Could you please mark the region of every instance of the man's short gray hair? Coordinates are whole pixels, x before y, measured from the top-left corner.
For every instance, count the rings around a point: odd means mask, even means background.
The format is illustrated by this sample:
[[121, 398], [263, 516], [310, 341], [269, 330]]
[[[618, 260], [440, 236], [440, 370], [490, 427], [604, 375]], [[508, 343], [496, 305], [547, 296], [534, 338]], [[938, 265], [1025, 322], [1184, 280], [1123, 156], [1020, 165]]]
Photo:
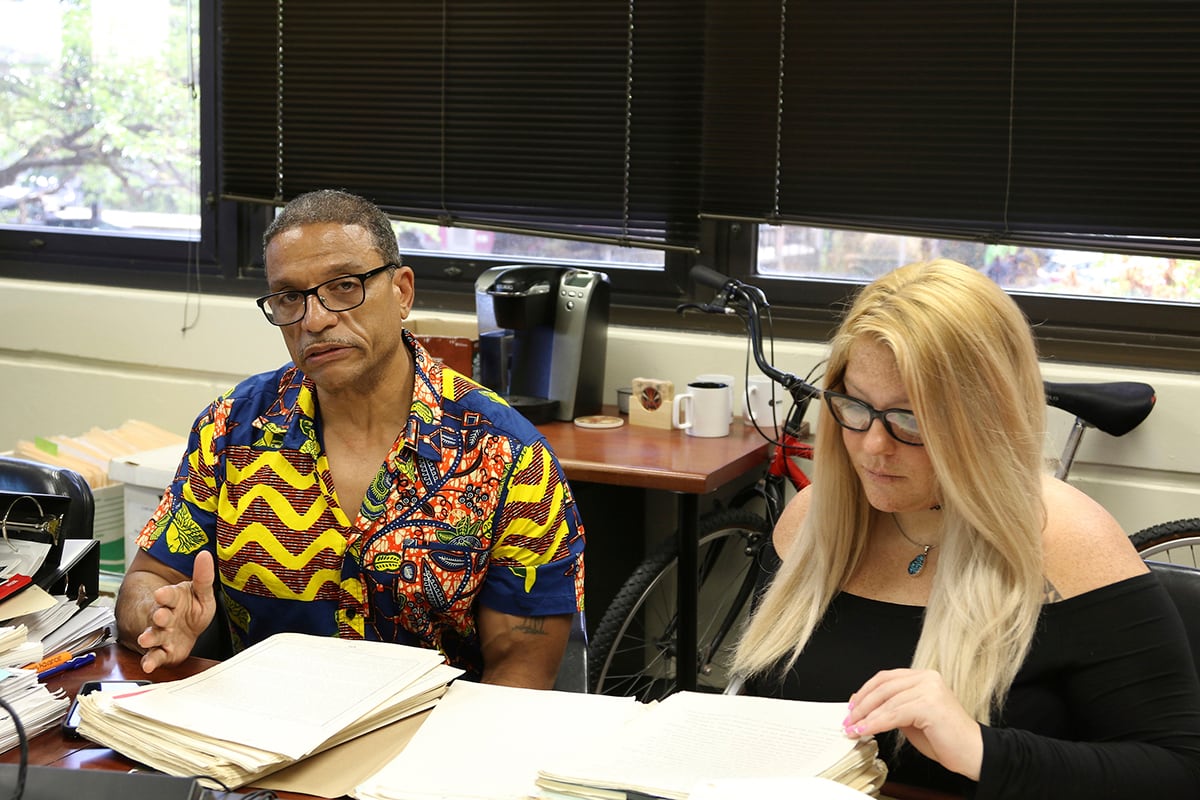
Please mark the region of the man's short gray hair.
[[287, 203], [265, 232], [263, 244], [265, 250], [275, 236], [283, 232], [303, 225], [327, 223], [360, 226], [370, 234], [374, 246], [381, 254], [385, 263], [401, 264], [401, 259], [395, 234], [385, 213], [372, 202], [354, 194], [338, 190], [325, 189], [302, 194]]

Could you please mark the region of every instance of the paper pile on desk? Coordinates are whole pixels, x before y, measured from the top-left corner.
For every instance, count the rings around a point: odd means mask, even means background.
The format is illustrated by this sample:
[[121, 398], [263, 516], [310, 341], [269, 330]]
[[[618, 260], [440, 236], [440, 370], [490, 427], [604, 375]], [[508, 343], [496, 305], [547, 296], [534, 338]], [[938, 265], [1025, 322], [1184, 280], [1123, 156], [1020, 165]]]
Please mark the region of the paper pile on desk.
[[[657, 703], [643, 704], [631, 698], [524, 689], [459, 682], [453, 685], [399, 755], [350, 793], [359, 800], [526, 800], [530, 798], [621, 800], [644, 796], [682, 800], [719, 790], [731, 781], [774, 779], [780, 781], [822, 776], [841, 785], [844, 794], [877, 795], [887, 772], [872, 738], [848, 739], [839, 723], [845, 714], [845, 705], [681, 692]], [[445, 745], [460, 738], [462, 730], [470, 730], [473, 742], [516, 742], [512, 747], [483, 747], [472, 750], [473, 768], [469, 773], [461, 768], [462, 751]], [[751, 791], [739, 797], [756, 797]]]
[[15, 667], [21, 667], [41, 660], [44, 654], [41, 642], [35, 639], [29, 639], [27, 627], [23, 624], [11, 625], [0, 626], [0, 668]]
[[[537, 768], [543, 760], [575, 750], [586, 750], [602, 742], [646, 707], [633, 698], [528, 689], [463, 682], [456, 682], [399, 755], [350, 793], [360, 800], [523, 800], [536, 793]], [[463, 731], [470, 731], [472, 741], [486, 744], [471, 750], [472, 769], [462, 769], [462, 751], [446, 745], [461, 738]], [[494, 746], [508, 741], [513, 746]]]
[[[36, 669], [0, 668], [0, 697], [12, 706], [23, 726], [26, 737], [32, 737], [54, 726], [64, 717], [69, 705], [69, 698], [60, 690], [52, 692], [43, 684], [39, 683]], [[7, 712], [0, 710], [0, 751], [6, 750], [17, 744], [19, 740], [15, 725]]]
[[123, 694], [96, 692], [81, 698], [80, 734], [138, 761], [175, 776], [210, 776], [234, 789], [325, 749], [431, 707], [461, 671], [447, 666], [436, 651], [387, 643], [281, 633], [196, 676]]
[[98, 602], [82, 607], [78, 602], [62, 595], [51, 597], [53, 604], [46, 608], [14, 618], [6, 623], [10, 625], [21, 624], [27, 626], [29, 639], [40, 641], [45, 655], [68, 651], [75, 655], [90, 651], [110, 640], [116, 627], [114, 612], [110, 604]]
[[632, 796], [689, 800], [693, 792], [726, 781], [823, 777], [867, 794], [877, 795], [886, 776], [886, 766], [878, 757], [874, 738], [848, 738], [840, 725], [846, 711], [843, 703], [820, 703], [745, 696], [680, 692], [650, 706], [618, 733], [599, 745], [544, 759], [537, 778], [541, 798], [601, 798], [619, 800]]

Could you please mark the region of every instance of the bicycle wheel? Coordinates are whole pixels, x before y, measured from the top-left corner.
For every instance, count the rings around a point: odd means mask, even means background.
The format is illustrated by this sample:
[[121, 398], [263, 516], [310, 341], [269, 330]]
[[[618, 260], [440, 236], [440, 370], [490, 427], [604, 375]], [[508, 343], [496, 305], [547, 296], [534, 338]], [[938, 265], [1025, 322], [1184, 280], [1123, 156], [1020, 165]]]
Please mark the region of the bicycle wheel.
[[1138, 553], [1146, 560], [1162, 561], [1196, 567], [1200, 567], [1200, 518], [1191, 518], [1162, 523], [1144, 529], [1133, 534], [1130, 539]]
[[[589, 650], [592, 692], [635, 697], [643, 701], [662, 699], [676, 690], [676, 573], [678, 561], [678, 539], [673, 536], [652, 556], [646, 559], [624, 584], [599, 622]], [[725, 666], [744, 622], [756, 575], [753, 567], [761, 544], [770, 534], [769, 524], [760, 516], [743, 508], [706, 513], [700, 520], [698, 542], [698, 691], [722, 692], [727, 684]]]

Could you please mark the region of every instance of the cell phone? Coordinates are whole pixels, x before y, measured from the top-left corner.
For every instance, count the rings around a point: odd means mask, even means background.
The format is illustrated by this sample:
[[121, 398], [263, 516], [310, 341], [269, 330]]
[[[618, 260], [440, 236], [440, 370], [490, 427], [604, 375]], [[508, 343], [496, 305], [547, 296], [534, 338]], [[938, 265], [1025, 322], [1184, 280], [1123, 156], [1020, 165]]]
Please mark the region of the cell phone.
[[67, 715], [62, 724], [62, 730], [67, 737], [76, 739], [80, 738], [78, 731], [80, 712], [77, 697], [97, 691], [108, 691], [112, 692], [131, 689], [150, 684], [149, 680], [132, 680], [118, 679], [113, 680], [87, 681], [82, 684], [75, 698], [72, 702]]

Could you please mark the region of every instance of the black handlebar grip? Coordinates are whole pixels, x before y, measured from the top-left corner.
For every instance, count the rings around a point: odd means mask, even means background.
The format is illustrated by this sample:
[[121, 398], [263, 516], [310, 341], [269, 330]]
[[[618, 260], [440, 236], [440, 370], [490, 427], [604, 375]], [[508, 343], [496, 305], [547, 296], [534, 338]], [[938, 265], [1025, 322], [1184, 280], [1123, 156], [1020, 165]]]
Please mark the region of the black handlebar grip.
[[733, 280], [732, 278], [704, 265], [696, 265], [691, 268], [689, 275], [695, 283], [720, 290]]

